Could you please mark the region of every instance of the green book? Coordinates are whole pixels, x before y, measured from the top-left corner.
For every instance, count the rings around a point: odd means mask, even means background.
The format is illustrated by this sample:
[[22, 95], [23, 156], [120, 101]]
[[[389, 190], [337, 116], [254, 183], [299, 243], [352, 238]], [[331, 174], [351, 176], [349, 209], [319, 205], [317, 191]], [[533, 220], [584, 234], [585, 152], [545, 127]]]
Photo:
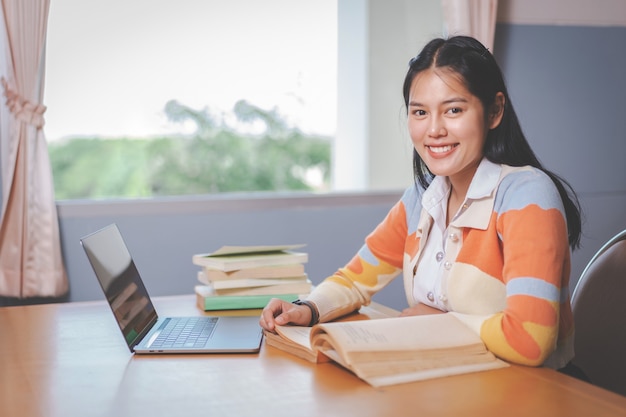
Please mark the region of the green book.
[[291, 303], [301, 297], [297, 294], [279, 294], [257, 295], [231, 296], [216, 296], [208, 286], [198, 285], [195, 289], [198, 307], [204, 311], [225, 310], [254, 309], [260, 309], [265, 307], [271, 298], [278, 298]]

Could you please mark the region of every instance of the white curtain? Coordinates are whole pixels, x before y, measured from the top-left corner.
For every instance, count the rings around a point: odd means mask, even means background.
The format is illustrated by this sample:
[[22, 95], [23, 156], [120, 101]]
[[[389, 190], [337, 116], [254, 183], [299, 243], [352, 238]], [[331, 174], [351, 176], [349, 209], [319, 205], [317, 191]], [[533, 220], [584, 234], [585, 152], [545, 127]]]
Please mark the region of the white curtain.
[[493, 48], [497, 11], [498, 0], [442, 0], [443, 14], [448, 36], [461, 35], [466, 35], [474, 37], [478, 40], [493, 53]]
[[68, 282], [62, 259], [58, 222], [49, 157], [43, 130], [45, 107], [42, 103], [44, 85], [45, 45], [49, 4], [49, 0], [1, 0], [2, 6], [0, 25], [0, 48], [2, 63], [0, 67], [0, 89], [4, 99], [0, 106], [0, 165], [2, 181], [2, 205], [0, 221], [0, 295], [20, 298], [61, 296], [68, 291]]

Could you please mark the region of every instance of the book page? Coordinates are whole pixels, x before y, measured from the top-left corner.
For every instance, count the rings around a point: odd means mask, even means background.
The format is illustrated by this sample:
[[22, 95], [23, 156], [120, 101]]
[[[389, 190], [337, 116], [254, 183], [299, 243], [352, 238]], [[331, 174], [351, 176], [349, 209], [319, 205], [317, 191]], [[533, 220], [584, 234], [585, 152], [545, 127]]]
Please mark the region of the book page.
[[321, 363], [330, 361], [331, 359], [317, 351], [312, 350], [308, 341], [308, 336], [310, 328], [298, 328], [293, 332], [289, 332], [290, 328], [286, 331], [292, 334], [292, 336], [296, 337], [296, 341], [285, 338], [283, 335], [270, 332], [264, 330], [265, 340], [266, 344], [296, 356], [313, 363]]
[[379, 387], [418, 381], [429, 379], [462, 374], [485, 371], [508, 367], [510, 365], [501, 360], [497, 359], [496, 360], [487, 362], [453, 366], [449, 367], [437, 368], [415, 371], [408, 371], [395, 374], [391, 374], [379, 376], [367, 377], [360, 377], [374, 387]]
[[350, 363], [354, 360], [366, 360], [371, 357], [377, 360], [408, 359], [427, 356], [437, 357], [451, 354], [455, 351], [461, 350], [465, 353], [471, 352], [476, 353], [487, 350], [479, 336], [453, 316], [448, 314], [435, 314], [437, 315], [402, 317], [370, 320], [320, 324], [314, 327], [311, 336], [311, 345], [315, 348], [319, 346], [330, 345]]
[[489, 350], [479, 354], [473, 354], [458, 356], [444, 356], [433, 359], [423, 357], [407, 360], [395, 360], [381, 361], [377, 360], [358, 362], [353, 363], [353, 367], [358, 375], [363, 378], [377, 377], [407, 373], [414, 373], [427, 371], [435, 369], [450, 368], [461, 366], [484, 364], [489, 364], [496, 361], [496, 358]]
[[[300, 345], [305, 346], [310, 349], [311, 348], [311, 344], [310, 340], [312, 329], [313, 328], [305, 326], [283, 325], [285, 326], [275, 325], [276, 332], [284, 338]], [[390, 315], [397, 315], [399, 312], [390, 308], [379, 306], [375, 309], [367, 306], [363, 306], [360, 313], [355, 313], [341, 318], [346, 321], [364, 319], [378, 319], [390, 317]]]
[[276, 332], [284, 338], [302, 346], [304, 346], [310, 349], [311, 348], [310, 339], [311, 327], [297, 326], [280, 326], [275, 326]]

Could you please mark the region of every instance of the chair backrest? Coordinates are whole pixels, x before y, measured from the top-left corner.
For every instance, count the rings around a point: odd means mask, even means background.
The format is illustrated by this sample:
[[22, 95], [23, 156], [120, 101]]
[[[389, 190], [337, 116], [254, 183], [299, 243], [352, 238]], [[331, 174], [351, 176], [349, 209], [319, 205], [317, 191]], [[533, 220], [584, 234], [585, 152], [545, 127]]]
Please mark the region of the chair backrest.
[[608, 241], [592, 258], [584, 270], [575, 288], [572, 298], [572, 307], [575, 324], [575, 358], [572, 362], [583, 370], [593, 384], [626, 396], [626, 229]]

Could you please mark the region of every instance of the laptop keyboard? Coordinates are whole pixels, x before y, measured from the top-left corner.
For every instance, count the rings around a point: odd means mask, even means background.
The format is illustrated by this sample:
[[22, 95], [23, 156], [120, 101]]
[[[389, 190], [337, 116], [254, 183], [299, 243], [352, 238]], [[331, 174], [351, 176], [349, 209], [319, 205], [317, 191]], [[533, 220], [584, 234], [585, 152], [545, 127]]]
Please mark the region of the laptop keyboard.
[[217, 323], [218, 317], [182, 317], [180, 318], [171, 318], [159, 335], [150, 346], [150, 348], [185, 348], [204, 347]]

